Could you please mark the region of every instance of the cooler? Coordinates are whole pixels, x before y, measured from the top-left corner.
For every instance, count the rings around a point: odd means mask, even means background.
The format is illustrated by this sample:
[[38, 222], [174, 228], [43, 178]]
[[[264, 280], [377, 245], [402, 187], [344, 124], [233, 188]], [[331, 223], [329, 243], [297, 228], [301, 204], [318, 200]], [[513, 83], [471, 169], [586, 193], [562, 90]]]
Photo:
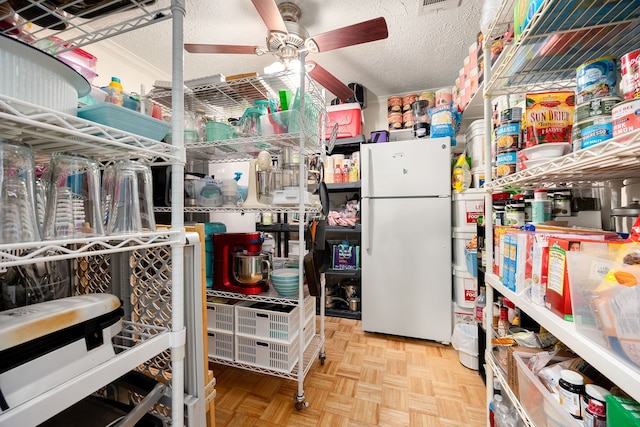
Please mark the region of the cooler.
[[4, 411], [20, 404], [114, 357], [115, 353], [111, 340], [122, 328], [123, 311], [119, 298], [110, 294], [86, 294], [26, 306], [0, 312], [0, 397], [0, 410]]

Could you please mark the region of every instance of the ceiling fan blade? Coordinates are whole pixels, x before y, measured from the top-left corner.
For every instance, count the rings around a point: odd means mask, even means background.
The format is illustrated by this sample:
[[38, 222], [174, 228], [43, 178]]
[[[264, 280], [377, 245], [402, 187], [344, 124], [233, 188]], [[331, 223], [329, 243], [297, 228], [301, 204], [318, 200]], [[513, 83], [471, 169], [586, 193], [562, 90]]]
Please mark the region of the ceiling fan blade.
[[328, 71], [313, 61], [306, 61], [306, 68], [311, 78], [341, 100], [345, 102], [354, 95], [353, 90], [339, 80]]
[[288, 32], [277, 5], [274, 0], [252, 0], [253, 5], [257, 10], [269, 31], [274, 32], [282, 33], [286, 35]]
[[185, 50], [190, 53], [220, 54], [256, 54], [257, 46], [224, 45], [208, 44], [186, 44], [185, 42], [184, 46]]
[[381, 17], [323, 33], [312, 37], [313, 40], [317, 46], [319, 52], [323, 52], [364, 43], [380, 40], [388, 37], [388, 28], [384, 17]]

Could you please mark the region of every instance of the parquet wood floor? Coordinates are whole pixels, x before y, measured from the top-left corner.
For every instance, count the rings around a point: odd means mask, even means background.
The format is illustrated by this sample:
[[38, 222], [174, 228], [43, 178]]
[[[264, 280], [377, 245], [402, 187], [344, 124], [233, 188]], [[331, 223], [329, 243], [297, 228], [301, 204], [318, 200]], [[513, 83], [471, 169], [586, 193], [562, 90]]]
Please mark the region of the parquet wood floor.
[[322, 367], [317, 359], [304, 381], [304, 392], [309, 406], [299, 411], [293, 406], [293, 397], [297, 390], [298, 382], [214, 364], [210, 365], [217, 379], [215, 403], [216, 426], [249, 427], [303, 426], [352, 427], [386, 426], [391, 427], [484, 426], [486, 417], [485, 388], [477, 372], [460, 365], [457, 352], [452, 347], [432, 342], [363, 332], [360, 321], [327, 317], [325, 323], [325, 344], [326, 360]]

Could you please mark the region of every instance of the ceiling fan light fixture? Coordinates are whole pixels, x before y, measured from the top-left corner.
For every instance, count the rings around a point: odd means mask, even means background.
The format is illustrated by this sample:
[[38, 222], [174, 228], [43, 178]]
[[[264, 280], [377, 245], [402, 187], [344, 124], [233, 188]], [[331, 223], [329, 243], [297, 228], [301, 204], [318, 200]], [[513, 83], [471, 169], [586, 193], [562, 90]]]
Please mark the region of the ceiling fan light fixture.
[[309, 38], [305, 40], [305, 46], [307, 50], [311, 53], [318, 53], [319, 51], [319, 49], [317, 43], [311, 38]]

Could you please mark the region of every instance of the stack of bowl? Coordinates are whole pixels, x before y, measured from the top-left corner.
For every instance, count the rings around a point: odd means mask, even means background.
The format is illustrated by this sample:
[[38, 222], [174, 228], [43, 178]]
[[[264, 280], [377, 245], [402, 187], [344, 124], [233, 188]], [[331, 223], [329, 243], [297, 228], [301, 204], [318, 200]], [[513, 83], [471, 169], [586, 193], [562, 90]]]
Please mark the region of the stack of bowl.
[[286, 297], [297, 296], [299, 287], [299, 269], [293, 268], [282, 268], [280, 269], [275, 269], [271, 274], [271, 282], [273, 286], [280, 295]]

